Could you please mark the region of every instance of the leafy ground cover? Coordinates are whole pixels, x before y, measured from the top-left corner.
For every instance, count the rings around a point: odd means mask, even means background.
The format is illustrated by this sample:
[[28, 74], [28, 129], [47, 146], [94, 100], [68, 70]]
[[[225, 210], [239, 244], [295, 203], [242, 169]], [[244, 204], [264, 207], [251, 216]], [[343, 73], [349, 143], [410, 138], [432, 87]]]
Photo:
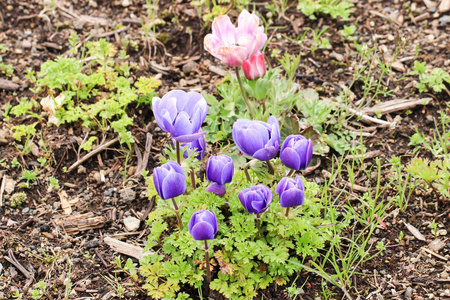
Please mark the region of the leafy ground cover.
[[[35, 299], [207, 299], [338, 299], [345, 297], [349, 299], [445, 299], [450, 297], [449, 199], [450, 195], [450, 61], [448, 47], [449, 1], [236, 1], [17, 1], [0, 1], [0, 298]], [[238, 197], [239, 192], [256, 184], [265, 184], [273, 189], [289, 171], [278, 158], [272, 160], [274, 171], [268, 170], [265, 164], [242, 155], [233, 142], [232, 127], [238, 118], [265, 120], [275, 115], [281, 127], [281, 143], [291, 134], [302, 134], [314, 142], [313, 162], [301, 174], [305, 183], [305, 204], [288, 212], [279, 206], [278, 194], [273, 193], [273, 202], [260, 218], [246, 213]], [[205, 156], [200, 162], [192, 154], [181, 162], [189, 180], [186, 194], [178, 197], [179, 212], [160, 199], [153, 183], [153, 169], [170, 160], [177, 161], [172, 138], [155, 123], [151, 100], [174, 89], [201, 92], [210, 106], [202, 129], [207, 130]], [[236, 73], [204, 50], [203, 41], [216, 17], [226, 13], [234, 22], [244, 8], [259, 15], [269, 41], [263, 46], [269, 71], [256, 81], [247, 80], [241, 72], [242, 86], [255, 109], [252, 116], [244, 100]], [[234, 161], [234, 177], [223, 198], [207, 191], [206, 159], [217, 154], [228, 154]], [[205, 248], [191, 237], [187, 225], [192, 214], [199, 209], [213, 210], [219, 219], [219, 235], [208, 243], [209, 264], [204, 262]], [[211, 270], [211, 286], [206, 285], [208, 264]], [[177, 226], [177, 213], [186, 228]]]

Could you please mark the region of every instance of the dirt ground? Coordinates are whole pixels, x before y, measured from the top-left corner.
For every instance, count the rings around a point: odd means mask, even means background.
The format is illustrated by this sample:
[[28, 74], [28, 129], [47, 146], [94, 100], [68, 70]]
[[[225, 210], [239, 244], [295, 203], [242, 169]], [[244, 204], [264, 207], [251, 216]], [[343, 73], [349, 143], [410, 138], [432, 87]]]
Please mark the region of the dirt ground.
[[[15, 293], [23, 293], [23, 300], [31, 297], [26, 291], [41, 279], [53, 285], [45, 291], [43, 299], [63, 299], [69, 272], [67, 257], [70, 261], [71, 299], [117, 299], [116, 291], [106, 278], [115, 283], [115, 260], [118, 255], [103, 239], [107, 236], [144, 248], [149, 230], [144, 220], [155, 204], [145, 196], [146, 185], [142, 177], [124, 183], [124, 174], [132, 175], [137, 165], [137, 157], [133, 156], [124, 169], [126, 156], [114, 144], [86, 161], [74, 172], [63, 172], [77, 161], [77, 137], [83, 137], [81, 126], [48, 126], [42, 123], [42, 139], [53, 152], [54, 165], [44, 170], [28, 189], [15, 186], [15, 192], [25, 191], [27, 201], [15, 208], [8, 206], [10, 194], [2, 193], [0, 203], [0, 299], [9, 299]], [[168, 20], [177, 15], [177, 20], [157, 29], [157, 34], [166, 38], [164, 42], [143, 38], [141, 23], [148, 17], [144, 0], [92, 0], [54, 1], [36, 1], [0, 0], [0, 44], [5, 44], [8, 50], [1, 54], [5, 63], [14, 65], [14, 73], [11, 79], [0, 73], [0, 78], [20, 86], [16, 90], [0, 89], [0, 157], [9, 165], [15, 156], [24, 168], [40, 165], [34, 153], [22, 157], [15, 146], [9, 127], [27, 122], [27, 117], [12, 118], [9, 122], [2, 116], [7, 103], [17, 105], [23, 96], [39, 100], [46, 96], [29, 90], [34, 86], [24, 76], [29, 67], [38, 72], [42, 63], [61, 55], [70, 55], [68, 41], [70, 35], [75, 31], [82, 41], [103, 37], [115, 45], [126, 39], [137, 42], [137, 50], [129, 46], [129, 61], [139, 65], [131, 76], [157, 76], [162, 82], [159, 95], [175, 88], [213, 93], [226, 67], [203, 49], [203, 37], [210, 32], [210, 25], [200, 20], [190, 1], [160, 1], [157, 12]], [[388, 161], [393, 155], [401, 156], [405, 164], [415, 155], [409, 141], [416, 128], [427, 136], [432, 136], [440, 110], [449, 113], [448, 93], [418, 93], [415, 83], [418, 77], [408, 76], [416, 59], [426, 62], [430, 66], [450, 71], [449, 11], [441, 13], [432, 4], [440, 1], [356, 0], [350, 20], [333, 19], [326, 15], [319, 15], [317, 20], [310, 20], [293, 6], [279, 18], [271, 18], [268, 34], [271, 38], [267, 50], [302, 55], [302, 60], [296, 74], [296, 82], [303, 88], [320, 89], [320, 97], [333, 98], [353, 80], [353, 74], [349, 68], [358, 56], [352, 44], [343, 42], [339, 33], [343, 25], [355, 24], [358, 43], [377, 43], [380, 50], [386, 52], [385, 59], [392, 55], [394, 44], [404, 38], [407, 44], [394, 65], [395, 78], [405, 77], [402, 81], [384, 83], [394, 92], [393, 98], [377, 97], [377, 103], [393, 99], [430, 98], [428, 105], [418, 105], [407, 111], [398, 111], [384, 115], [383, 119], [396, 123], [395, 128], [369, 127], [363, 138], [364, 146], [382, 160], [382, 187], [387, 184], [390, 167]], [[351, 292], [353, 299], [450, 299], [450, 213], [448, 203], [436, 209], [434, 196], [423, 187], [412, 194], [409, 207], [402, 213], [393, 206], [372, 237], [372, 244], [381, 241], [388, 245], [384, 253], [359, 266], [354, 275], [357, 293]], [[149, 107], [128, 107], [128, 115], [135, 115], [132, 132], [140, 149], [144, 149], [147, 132], [153, 136], [150, 158], [146, 167], [150, 172], [158, 163], [157, 156], [171, 139], [152, 122], [153, 115]], [[324, 36], [329, 39], [333, 49], [309, 51], [311, 44], [307, 41], [300, 47], [283, 36], [294, 38], [307, 27], [321, 29], [325, 26], [329, 27]], [[320, 277], [302, 272], [296, 282], [300, 286], [308, 278], [297, 299], [320, 299], [322, 292]], [[125, 289], [124, 299], [150, 299], [142, 288], [123, 273], [117, 273], [117, 279]], [[272, 286], [260, 292], [260, 299], [290, 299], [284, 287]], [[322, 181], [334, 153], [328, 153], [320, 167], [307, 176], [308, 180]], [[358, 174], [355, 183], [361, 188], [352, 191], [359, 195], [377, 179]], [[10, 167], [0, 171], [1, 179], [7, 177], [18, 184], [21, 176], [20, 169]], [[141, 220], [139, 230], [130, 232], [125, 228], [123, 219], [131, 215]], [[76, 222], [65, 215], [68, 201], [73, 215], [86, 214], [76, 226], [60, 226], [65, 222]], [[51, 176], [58, 178], [61, 190], [49, 189], [42, 179]], [[257, 1], [256, 10], [263, 16], [269, 17], [265, 1]], [[432, 235], [428, 225], [434, 220], [439, 223], [440, 237]], [[358, 98], [363, 94], [362, 82], [357, 82], [351, 89]], [[424, 240], [418, 240], [405, 224], [410, 224], [424, 235]], [[430, 243], [438, 239], [442, 242], [442, 248], [429, 252]], [[329, 286], [335, 294], [328, 299], [340, 299], [343, 293], [337, 288]], [[343, 178], [336, 181], [336, 190], [347, 185]], [[396, 191], [387, 191], [385, 198], [393, 197]], [[211, 294], [212, 299], [224, 299], [220, 294]], [[188, 287], [184, 287], [195, 298], [197, 294]], [[374, 162], [369, 156], [364, 163], [369, 165]], [[239, 11], [231, 10], [230, 15], [237, 16]], [[423, 152], [424, 157], [432, 158], [431, 153]], [[349, 129], [359, 122], [348, 123]], [[116, 31], [117, 25], [126, 25]], [[400, 231], [405, 237], [399, 239]], [[278, 62], [271, 58], [272, 65]]]

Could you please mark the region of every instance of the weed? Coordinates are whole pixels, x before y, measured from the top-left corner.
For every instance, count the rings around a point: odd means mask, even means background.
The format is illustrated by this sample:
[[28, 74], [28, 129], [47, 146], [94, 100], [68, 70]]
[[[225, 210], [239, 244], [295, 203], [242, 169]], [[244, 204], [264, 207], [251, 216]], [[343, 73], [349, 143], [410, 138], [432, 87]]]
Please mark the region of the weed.
[[25, 192], [17, 192], [19, 193], [14, 193], [10, 198], [10, 204], [9, 202], [10, 207], [14, 208], [18, 206], [20, 206], [27, 200], [27, 196]]
[[355, 5], [345, 0], [344, 1], [336, 0], [299, 0], [297, 7], [297, 9], [303, 11], [301, 12], [310, 18], [310, 19], [314, 20], [317, 18], [315, 14], [323, 13], [324, 14], [329, 14], [333, 19], [340, 17], [345, 20], [349, 17], [352, 11], [349, 9]]
[[440, 68], [434, 68], [429, 71], [430, 68], [423, 63], [415, 60], [413, 68], [415, 70], [411, 72], [410, 75], [419, 75], [419, 81], [421, 82], [417, 83], [417, 87], [421, 93], [426, 92], [430, 89], [438, 93], [445, 90], [449, 96], [450, 92], [445, 85], [445, 82], [450, 84], [450, 74], [446, 71]]
[[44, 295], [45, 290], [46, 286], [45, 281], [40, 281], [35, 285], [36, 289], [31, 289], [30, 292], [32, 299], [33, 299], [37, 300], [42, 298]]

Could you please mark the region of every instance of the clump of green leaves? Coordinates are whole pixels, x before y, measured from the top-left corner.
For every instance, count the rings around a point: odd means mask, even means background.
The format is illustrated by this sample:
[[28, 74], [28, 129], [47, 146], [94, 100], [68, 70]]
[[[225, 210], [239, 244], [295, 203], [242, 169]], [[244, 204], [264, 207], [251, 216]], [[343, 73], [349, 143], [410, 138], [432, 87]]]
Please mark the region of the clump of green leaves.
[[411, 160], [406, 170], [409, 173], [414, 177], [418, 178], [424, 181], [431, 189], [438, 203], [438, 205], [442, 205], [442, 200], [441, 195], [446, 198], [450, 197], [450, 157], [446, 157], [442, 160], [435, 160], [430, 162], [428, 159], [415, 158]]
[[24, 192], [17, 192], [19, 193], [14, 193], [10, 198], [9, 203], [10, 207], [14, 208], [18, 206], [20, 206], [26, 201], [27, 197], [26, 193]]
[[[199, 209], [206, 208], [215, 212], [219, 223], [219, 231], [215, 239], [209, 241], [209, 252], [215, 275], [210, 287], [231, 299], [242, 297], [248, 299], [254, 298], [258, 290], [267, 288], [270, 284], [275, 282], [279, 285], [285, 285], [291, 276], [301, 270], [301, 266], [293, 264], [292, 261], [301, 263], [310, 258], [315, 258], [331, 237], [334, 230], [340, 231], [345, 223], [333, 224], [336, 216], [334, 210], [324, 210], [324, 205], [317, 195], [321, 190], [315, 182], [306, 182], [306, 198], [304, 206], [293, 209], [289, 217], [284, 216], [284, 209], [279, 205], [277, 195], [268, 210], [262, 215], [260, 233], [258, 234], [256, 217], [246, 212], [238, 198], [238, 192], [252, 185], [242, 172], [236, 172], [232, 183], [227, 186], [227, 193], [224, 198], [205, 191], [204, 187], [196, 189], [188, 195], [178, 197], [183, 224], [187, 225], [192, 214]], [[159, 249], [156, 253], [144, 257], [141, 261], [141, 273], [147, 280], [143, 286], [154, 299], [175, 299], [182, 286], [186, 284], [198, 289], [203, 285], [205, 272], [204, 253], [201, 241], [193, 240], [186, 225], [183, 231], [173, 230], [172, 224], [176, 213], [166, 201], [158, 201], [156, 209], [149, 215], [148, 222], [150, 230], [146, 249]], [[250, 171], [251, 176], [263, 184], [274, 186], [279, 177], [268, 176], [267, 172], [261, 171]], [[282, 167], [276, 164], [277, 169]], [[149, 191], [151, 196], [154, 191]]]
[[349, 16], [353, 12], [349, 9], [355, 5], [347, 1], [335, 0], [300, 0], [297, 6], [297, 9], [303, 11], [301, 12], [310, 18], [310, 19], [314, 20], [318, 17], [316, 15], [320, 13], [330, 15], [334, 19], [339, 17], [345, 20], [349, 18]]
[[[157, 79], [141, 77], [135, 84], [137, 89], [133, 87], [128, 77], [130, 73], [136, 66], [127, 62], [116, 62], [117, 49], [104, 39], [87, 43], [85, 53], [94, 59], [86, 63], [87, 67], [76, 58], [59, 57], [54, 60], [47, 61], [41, 66], [41, 70], [37, 75], [36, 92], [45, 92], [52, 95], [59, 94], [64, 95], [61, 105], [56, 110], [56, 117], [59, 121], [58, 125], [68, 123], [81, 122], [82, 126], [105, 132], [111, 127], [120, 137], [120, 142], [129, 145], [135, 141], [127, 127], [133, 124], [133, 119], [127, 115], [126, 108], [131, 102], [149, 103], [152, 96], [156, 95], [155, 90], [161, 84]], [[127, 56], [125, 50], [120, 50], [118, 60], [124, 60]], [[78, 44], [76, 37], [71, 36], [71, 43], [75, 48]], [[93, 139], [84, 145], [85, 149], [92, 145]]]
[[435, 68], [431, 69], [424, 63], [419, 62], [415, 60], [413, 68], [415, 70], [411, 72], [410, 75], [419, 75], [419, 83], [417, 83], [417, 87], [421, 93], [426, 92], [430, 89], [438, 93], [444, 90], [450, 95], [450, 93], [445, 84], [445, 83], [450, 84], [450, 74], [442, 68]]
[[344, 40], [351, 41], [356, 40], [356, 36], [355, 38], [353, 35], [356, 31], [357, 28], [356, 27], [354, 24], [352, 24], [349, 26], [344, 25], [343, 29], [340, 32]]
[[37, 300], [42, 298], [44, 294], [46, 286], [45, 281], [39, 281], [35, 286], [36, 289], [31, 289], [30, 292], [32, 299], [33, 299]]
[[[13, 75], [14, 71], [13, 66], [10, 64], [6, 64], [3, 62], [3, 58], [0, 54], [0, 72], [6, 75], [7, 77], [11, 77]], [[4, 44], [0, 44], [0, 53], [5, 52], [9, 49]]]

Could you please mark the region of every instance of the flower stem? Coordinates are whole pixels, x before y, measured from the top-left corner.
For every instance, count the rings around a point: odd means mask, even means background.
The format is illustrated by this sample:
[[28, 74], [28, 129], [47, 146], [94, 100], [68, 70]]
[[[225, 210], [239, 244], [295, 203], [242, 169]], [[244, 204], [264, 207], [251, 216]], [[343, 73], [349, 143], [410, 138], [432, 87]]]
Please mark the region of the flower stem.
[[239, 72], [239, 67], [235, 67], [235, 70], [236, 74], [244, 101], [245, 102], [250, 114], [253, 119], [255, 118], [255, 114], [249, 100], [246, 92], [243, 86], [241, 78]]
[[290, 216], [289, 215], [289, 211], [290, 207], [286, 207], [285, 214], [286, 217]]
[[247, 181], [250, 182], [251, 182], [251, 179], [248, 172], [249, 164], [251, 162], [247, 162], [244, 166], [244, 172], [246, 176]]
[[204, 240], [205, 246], [205, 260], [206, 264], [207, 280], [207, 290], [209, 290], [209, 286], [211, 281], [211, 273], [210, 264], [209, 253], [208, 251], [209, 247], [207, 241], [208, 240]]
[[183, 226], [182, 224], [181, 217], [178, 210], [179, 210], [179, 208], [175, 200], [175, 198], [172, 198], [172, 202], [174, 206], [174, 209], [176, 213], [177, 217], [177, 221], [180, 232], [181, 231], [183, 230]]
[[273, 165], [270, 163], [270, 160], [267, 160], [267, 163], [269, 174], [273, 175], [275, 172]]
[[176, 147], [177, 163], [180, 164], [181, 164], [180, 148], [180, 145], [179, 141], [176, 141]]
[[191, 183], [194, 190], [196, 189], [195, 178], [195, 174], [193, 169], [191, 169], [190, 172]]
[[256, 240], [258, 240], [260, 236], [260, 232], [261, 218], [261, 214], [256, 214], [257, 219], [256, 224], [257, 233], [256, 236]]
[[290, 177], [295, 173], [295, 169], [291, 169], [287, 175], [287, 177]]

